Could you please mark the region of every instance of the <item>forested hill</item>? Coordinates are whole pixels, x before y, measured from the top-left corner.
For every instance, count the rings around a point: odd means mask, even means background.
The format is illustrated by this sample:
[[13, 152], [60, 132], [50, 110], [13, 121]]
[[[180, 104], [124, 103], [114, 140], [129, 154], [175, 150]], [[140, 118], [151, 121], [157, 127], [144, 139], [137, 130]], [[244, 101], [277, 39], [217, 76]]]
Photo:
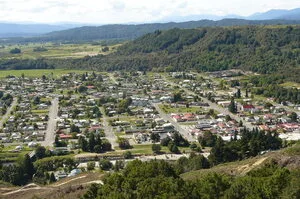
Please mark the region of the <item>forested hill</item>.
[[84, 41], [105, 40], [111, 39], [124, 40], [129, 40], [134, 39], [148, 33], [154, 32], [156, 30], [166, 30], [174, 28], [194, 28], [203, 27], [226, 26], [256, 25], [273, 25], [284, 24], [288, 25], [295, 24], [300, 24], [300, 20], [278, 20], [280, 19], [272, 20], [255, 20], [233, 19], [225, 19], [217, 21], [207, 20], [193, 21], [177, 23], [156, 23], [150, 24], [128, 25], [106, 25], [95, 27], [97, 26], [88, 26], [76, 28], [60, 31], [53, 32], [43, 35], [39, 37], [15, 39], [19, 42], [41, 42], [52, 41], [59, 42], [57, 41], [66, 42], [80, 42]]
[[193, 29], [173, 29], [165, 31], [159, 31], [149, 34], [127, 43], [120, 47], [116, 53], [106, 56], [98, 56], [90, 58], [86, 58], [84, 62], [91, 66], [97, 63], [101, 70], [116, 70], [123, 69], [169, 71], [173, 71], [188, 70], [192, 69], [202, 71], [208, 71], [223, 70], [233, 68], [239, 68], [261, 73], [271, 73], [282, 69], [285, 70], [289, 68], [299, 69], [300, 61], [300, 26], [249, 26], [245, 27], [226, 28], [222, 27]]
[[[87, 57], [79, 59], [42, 59], [39, 64], [53, 67], [76, 68], [81, 68], [83, 67], [94, 70], [102, 70], [109, 71], [127, 69], [125, 70], [172, 71], [185, 71], [189, 70], [202, 71], [212, 71], [236, 68], [262, 73], [262, 74], [275, 73], [287, 76], [289, 80], [299, 82], [300, 70], [300, 25], [295, 26], [254, 26], [232, 27], [221, 27], [190, 29], [174, 29], [163, 31], [158, 30], [153, 33], [147, 34], [133, 41], [130, 41], [124, 44], [114, 53], [107, 55], [100, 55], [92, 57]], [[3, 60], [0, 64], [1, 69], [9, 68], [13, 69], [18, 68], [36, 68], [38, 64], [24, 60]]]

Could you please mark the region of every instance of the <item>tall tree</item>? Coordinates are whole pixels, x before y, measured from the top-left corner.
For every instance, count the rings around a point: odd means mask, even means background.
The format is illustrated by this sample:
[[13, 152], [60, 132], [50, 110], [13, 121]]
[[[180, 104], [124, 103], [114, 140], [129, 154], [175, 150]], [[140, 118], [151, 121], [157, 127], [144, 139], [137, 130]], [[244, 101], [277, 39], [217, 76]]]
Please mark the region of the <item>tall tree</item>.
[[237, 113], [237, 106], [233, 98], [232, 98], [230, 103], [228, 107], [228, 110], [233, 113]]
[[236, 97], [239, 98], [241, 98], [241, 90], [242, 89], [238, 88], [236, 93]]
[[25, 184], [28, 180], [31, 180], [33, 175], [35, 172], [35, 170], [32, 162], [28, 154], [23, 155], [25, 156], [20, 156], [17, 162], [17, 164], [19, 167], [23, 176], [22, 178]]
[[82, 136], [80, 136], [78, 137], [78, 141], [79, 147], [80, 147], [82, 151], [88, 151], [88, 143], [86, 139]]
[[42, 146], [38, 146], [35, 150], [35, 154], [37, 158], [37, 159], [41, 159], [45, 157], [46, 155], [46, 148]]
[[90, 152], [94, 152], [94, 148], [96, 144], [95, 136], [94, 133], [90, 133], [88, 143], [89, 150]]
[[223, 156], [224, 146], [224, 142], [221, 137], [218, 137], [216, 143], [216, 144], [211, 150], [211, 152], [208, 158], [209, 158], [209, 159], [212, 164], [212, 165], [216, 165], [223, 162]]

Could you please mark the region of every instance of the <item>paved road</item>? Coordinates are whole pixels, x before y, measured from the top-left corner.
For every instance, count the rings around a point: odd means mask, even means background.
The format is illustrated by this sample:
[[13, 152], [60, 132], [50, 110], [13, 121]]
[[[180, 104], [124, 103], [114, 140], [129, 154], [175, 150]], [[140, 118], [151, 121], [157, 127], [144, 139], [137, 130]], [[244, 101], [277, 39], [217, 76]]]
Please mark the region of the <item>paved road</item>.
[[165, 113], [160, 109], [159, 104], [155, 103], [151, 104], [155, 107], [159, 114], [161, 118], [165, 120], [170, 122], [180, 134], [184, 137], [189, 141], [192, 142], [197, 140], [196, 138], [191, 135], [189, 131], [181, 127], [178, 123], [173, 120], [170, 115]]
[[[221, 107], [214, 103], [210, 101], [206, 98], [201, 97], [202, 101], [205, 103], [209, 104], [209, 106], [210, 108], [215, 110], [225, 115], [229, 115], [231, 118], [237, 120], [235, 121], [239, 121], [243, 119], [242, 118], [232, 113], [226, 108]], [[192, 95], [198, 95], [192, 91], [189, 90], [180, 86], [179, 84], [175, 84], [175, 83], [168, 80], [164, 76], [164, 80], [168, 82], [169, 83], [174, 86], [178, 86], [186, 92], [187, 94]], [[247, 128], [250, 129], [256, 128], [257, 127], [253, 125], [249, 122], [247, 122], [243, 120], [243, 125]]]
[[113, 131], [113, 129], [109, 124], [107, 120], [108, 118], [109, 117], [105, 116], [105, 112], [103, 107], [101, 107], [100, 110], [102, 114], [103, 118], [103, 125], [105, 134], [107, 139], [108, 139], [112, 146], [112, 150], [113, 149], [117, 146], [118, 146], [117, 142], [115, 141], [117, 141], [117, 137], [115, 135]]
[[55, 134], [57, 119], [58, 110], [59, 102], [58, 98], [54, 98], [51, 103], [51, 105], [49, 111], [49, 118], [46, 132], [45, 136], [45, 140], [40, 144], [43, 146], [53, 146], [53, 144], [55, 140]]
[[17, 104], [17, 98], [13, 98], [13, 100], [10, 106], [7, 110], [5, 114], [6, 115], [3, 115], [1, 120], [0, 121], [0, 129], [4, 128], [3, 127], [3, 124], [9, 117], [13, 109]]

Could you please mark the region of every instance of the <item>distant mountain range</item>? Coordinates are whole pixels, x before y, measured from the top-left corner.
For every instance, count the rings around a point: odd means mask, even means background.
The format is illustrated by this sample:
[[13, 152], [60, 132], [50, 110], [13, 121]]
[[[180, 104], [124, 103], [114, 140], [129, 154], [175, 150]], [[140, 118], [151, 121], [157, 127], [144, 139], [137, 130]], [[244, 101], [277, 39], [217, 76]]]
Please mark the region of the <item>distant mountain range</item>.
[[[171, 17], [160, 20], [160, 23], [129, 25], [114, 25], [92, 26], [83, 26], [86, 24], [60, 24], [56, 25], [42, 24], [24, 24], [0, 23], [0, 38], [19, 37], [26, 37], [21, 41], [85, 41], [96, 40], [119, 39], [133, 39], [145, 34], [152, 32], [158, 29], [163, 30], [174, 28], [192, 28], [214, 26], [228, 26], [251, 25], [264, 25], [287, 24], [300, 24], [300, 8], [290, 10], [271, 10], [267, 12], [254, 14], [248, 17], [244, 17], [235, 15], [220, 16], [210, 15], [195, 15], [180, 17]], [[205, 18], [205, 20], [198, 20]]]
[[270, 10], [266, 12], [260, 13], [256, 13], [252, 15], [245, 17], [246, 16], [234, 15], [235, 14], [223, 16], [213, 15], [198, 15], [178, 16], [173, 16], [164, 18], [158, 22], [170, 22], [170, 21], [174, 22], [195, 21], [203, 19], [214, 20], [219, 20], [233, 18], [237, 19], [256, 20], [270, 20], [274, 19], [291, 20], [300, 20], [300, 8], [296, 8], [291, 10], [277, 9]]
[[266, 12], [262, 13], [257, 13], [250, 16], [245, 19], [258, 20], [262, 20], [277, 19], [294, 20], [300, 20], [300, 8], [295, 8], [297, 9], [287, 10], [280, 9], [278, 10], [270, 10]]
[[0, 22], [0, 38], [11, 37], [24, 37], [35, 36], [51, 32], [56, 31], [64, 30], [76, 27], [82, 26], [85, 24], [61, 24], [57, 25], [43, 24], [24, 24], [10, 23]]
[[[87, 26], [81, 27], [65, 30], [52, 32], [39, 36], [28, 38], [17, 38], [11, 39], [12, 43], [33, 42], [69, 42], [76, 43], [93, 41], [106, 40], [131, 40], [144, 35], [148, 33], [151, 33], [157, 30], [167, 30], [175, 28], [188, 29], [188, 28], [209, 27], [234, 26], [259, 25], [277, 25], [282, 24], [289, 25], [300, 24], [300, 19], [299, 21], [289, 20], [255, 20], [233, 19], [223, 19], [218, 21], [206, 20], [195, 21], [176, 23], [175, 22], [169, 23], [140, 24], [138, 25], [114, 25], [92, 26]], [[6, 42], [10, 42], [10, 40], [6, 40]]]

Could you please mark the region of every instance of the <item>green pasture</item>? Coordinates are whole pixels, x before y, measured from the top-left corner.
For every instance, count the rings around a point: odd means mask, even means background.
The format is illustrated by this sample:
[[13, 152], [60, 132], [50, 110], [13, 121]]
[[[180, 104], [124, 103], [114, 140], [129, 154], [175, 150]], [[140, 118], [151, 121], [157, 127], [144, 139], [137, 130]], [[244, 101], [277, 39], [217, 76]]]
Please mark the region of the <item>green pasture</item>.
[[[18, 58], [19, 59], [26, 59], [49, 58], [79, 58], [87, 56], [94, 56], [100, 54], [108, 54], [115, 51], [115, 49], [120, 45], [107, 46], [109, 47], [109, 51], [104, 52], [101, 50], [105, 47], [100, 45], [84, 44], [65, 44], [45, 43], [28, 43], [30, 44], [18, 45], [7, 45], [3, 47], [5, 48], [0, 48], [0, 57], [4, 59]], [[21, 54], [11, 54], [10, 51], [15, 48], [21, 49]], [[33, 52], [37, 47], [41, 47], [47, 49], [47, 51]]]
[[286, 82], [282, 84], [280, 84], [280, 85], [287, 88], [295, 88], [300, 89], [300, 83], [292, 82]]
[[79, 70], [61, 69], [35, 69], [33, 70], [1, 70], [0, 73], [0, 78], [4, 78], [10, 75], [17, 77], [21, 77], [23, 73], [25, 77], [42, 77], [43, 75], [47, 76], [49, 75], [53, 75], [54, 77], [58, 77], [64, 75], [64, 74], [73, 73], [81, 74], [90, 71], [83, 70]]

